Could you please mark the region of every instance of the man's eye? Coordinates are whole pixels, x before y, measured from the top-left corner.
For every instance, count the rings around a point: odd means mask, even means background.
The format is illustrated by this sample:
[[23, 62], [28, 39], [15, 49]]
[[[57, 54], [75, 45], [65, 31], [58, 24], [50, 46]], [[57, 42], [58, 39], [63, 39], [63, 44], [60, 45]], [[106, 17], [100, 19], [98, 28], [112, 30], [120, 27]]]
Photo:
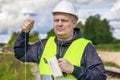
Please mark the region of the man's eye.
[[55, 19], [54, 22], [59, 22], [59, 19]]
[[63, 20], [60, 21], [64, 22], [68, 22], [70, 20], [68, 20], [63, 19]]
[[63, 20], [55, 19], [54, 22], [60, 22], [58, 21], [65, 22], [69, 22], [69, 20], [61, 19]]

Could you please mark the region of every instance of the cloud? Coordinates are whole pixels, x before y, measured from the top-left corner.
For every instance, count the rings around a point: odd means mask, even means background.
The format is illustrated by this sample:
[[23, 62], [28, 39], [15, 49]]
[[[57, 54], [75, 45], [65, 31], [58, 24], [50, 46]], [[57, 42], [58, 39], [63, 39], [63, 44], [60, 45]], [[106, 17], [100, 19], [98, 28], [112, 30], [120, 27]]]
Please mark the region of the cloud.
[[[0, 18], [1, 16], [0, 21], [0, 33], [4, 33], [3, 31], [10, 33], [11, 33], [17, 29], [18, 32], [20, 30], [20, 26], [22, 25], [20, 25], [27, 17], [31, 17], [32, 16], [27, 16], [23, 14], [28, 13], [34, 13], [37, 15], [32, 17], [32, 18], [34, 18], [37, 24], [35, 26], [34, 30], [38, 30], [39, 27], [41, 29], [39, 29], [42, 33], [42, 31], [44, 32], [43, 28], [44, 30], [46, 27], [46, 31], [50, 30], [53, 26], [51, 23], [52, 23], [52, 17], [51, 12], [53, 8], [59, 0], [50, 0], [52, 1], [46, 0], [36, 0], [38, 1], [32, 0], [16, 0], [18, 1], [14, 0], [1, 0], [0, 3]], [[73, 1], [75, 0], [71, 0]]]
[[[110, 24], [115, 30], [115, 33], [112, 34], [116, 35], [118, 34], [115, 34], [119, 32], [117, 31], [116, 30], [120, 29], [120, 14], [119, 16], [120, 12], [120, 7], [119, 3], [120, 5], [120, 0], [97, 0], [89, 1], [85, 0], [86, 2], [86, 4], [82, 5], [79, 5], [79, 9], [80, 7], [78, 14], [79, 14], [80, 22], [81, 20], [84, 24], [85, 22], [85, 20], [91, 15], [100, 14], [101, 15], [101, 19], [104, 19], [105, 18], [110, 21]], [[115, 37], [120, 39], [120, 37], [117, 36]], [[87, 4], [87, 7], [86, 5]]]
[[33, 20], [34, 18], [35, 20], [35, 24], [36, 22], [34, 29], [35, 30], [39, 30], [42, 34], [44, 33], [53, 27], [51, 19], [52, 19], [51, 11], [54, 5], [59, 1], [61, 0], [51, 0], [53, 1], [45, 0], [36, 0], [38, 1], [32, 0], [0, 0], [0, 36], [1, 34], [0, 39], [2, 39], [0, 42], [3, 41], [3, 37], [4, 37], [4, 38], [8, 36], [3, 36], [3, 35], [12, 34], [12, 32], [17, 31], [21, 31], [21, 24], [26, 18], [31, 17], [31, 16], [23, 14], [26, 13], [32, 13], [36, 14], [36, 16], [32, 16]]
[[39, 37], [41, 39], [43, 39], [47, 37], [47, 34], [40, 34]]
[[0, 36], [0, 43], [7, 43], [10, 38], [10, 35], [12, 34], [4, 34], [6, 35], [2, 34]]
[[113, 28], [118, 29], [120, 29], [120, 21], [111, 21], [110, 24]]
[[116, 0], [118, 1], [114, 2], [112, 7], [107, 11], [105, 13], [103, 16], [103, 17], [108, 19], [110, 22], [110, 24], [115, 30], [113, 34], [113, 36], [114, 36], [118, 39], [120, 39], [119, 35], [120, 36], [119, 32], [120, 30], [120, 14], [119, 16], [120, 12], [120, 7], [119, 3], [120, 5], [120, 0]]
[[[44, 27], [43, 23], [44, 25], [46, 21], [47, 23], [46, 18], [49, 17], [45, 15], [48, 15], [50, 13], [51, 9], [51, 7], [52, 7], [55, 2], [56, 4], [56, 0], [49, 1], [49, 2], [48, 4], [48, 0], [36, 0], [38, 1], [30, 0], [18, 0], [20, 1], [12, 0], [1, 0], [0, 6], [1, 4], [0, 12], [1, 10], [0, 14], [0, 18], [1, 16], [0, 21], [0, 27], [1, 25], [0, 30], [1, 33], [4, 29], [10, 30], [12, 31], [9, 32], [15, 31], [13, 30], [11, 30], [13, 29], [15, 28], [18, 27], [16, 28], [20, 27], [16, 25], [20, 24], [26, 17], [24, 14], [24, 13], [29, 12], [27, 13], [32, 12], [39, 14], [36, 16], [39, 16], [39, 19], [41, 23], [41, 27], [43, 25]], [[9, 29], [11, 28], [13, 28], [11, 29]]]
[[113, 36], [116, 38], [120, 39], [120, 29], [116, 29], [113, 33]]
[[[3, 35], [12, 34], [12, 32], [17, 31], [21, 31], [21, 24], [26, 18], [30, 17], [34, 19], [35, 21], [35, 27], [32, 29], [39, 31], [40, 34], [44, 34], [48, 31], [53, 27], [53, 20], [52, 22], [53, 16], [52, 17], [51, 12], [53, 8], [57, 3], [58, 2], [62, 0], [50, 0], [52, 1], [46, 0], [36, 0], [38, 1], [32, 0], [0, 0], [0, 36], [1, 34]], [[91, 15], [94, 15], [98, 13], [102, 15], [101, 16], [102, 18], [106, 18], [110, 20], [110, 24], [113, 26], [120, 26], [120, 24], [118, 24], [118, 21], [114, 21], [114, 22], [111, 20], [119, 20], [120, 18], [120, 1], [118, 0], [91, 0], [93, 1], [87, 0], [70, 0], [74, 3], [75, 3], [78, 10], [78, 13], [81, 21], [84, 22], [85, 22], [86, 18], [87, 18]], [[25, 15], [25, 13], [31, 13], [36, 14], [32, 16], [28, 15]], [[1, 40], [1, 36], [0, 38]]]
[[120, 2], [119, 0], [115, 2], [111, 8], [112, 9], [108, 9], [110, 10], [106, 12], [104, 16], [105, 17], [106, 17], [110, 20], [114, 19], [118, 19], [119, 18], [120, 20], [120, 14], [119, 16], [120, 12], [120, 4], [119, 6]]

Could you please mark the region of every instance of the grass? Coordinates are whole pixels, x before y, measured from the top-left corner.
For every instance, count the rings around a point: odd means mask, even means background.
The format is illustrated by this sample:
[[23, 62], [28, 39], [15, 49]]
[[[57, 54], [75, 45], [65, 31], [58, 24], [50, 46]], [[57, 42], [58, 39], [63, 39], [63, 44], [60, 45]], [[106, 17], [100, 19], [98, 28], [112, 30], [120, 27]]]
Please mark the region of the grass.
[[120, 69], [120, 66], [112, 62], [104, 62], [104, 65], [107, 66], [115, 67]]
[[120, 43], [116, 44], [111, 44], [113, 43], [109, 44], [101, 44], [95, 45], [96, 49], [100, 51], [120, 51]]
[[[21, 61], [16, 60], [13, 54], [1, 54], [0, 57], [0, 80], [25, 80], [25, 67], [24, 63], [20, 62]], [[30, 71], [31, 66], [27, 64], [26, 67], [26, 80], [33, 80], [33, 76], [31, 70]]]

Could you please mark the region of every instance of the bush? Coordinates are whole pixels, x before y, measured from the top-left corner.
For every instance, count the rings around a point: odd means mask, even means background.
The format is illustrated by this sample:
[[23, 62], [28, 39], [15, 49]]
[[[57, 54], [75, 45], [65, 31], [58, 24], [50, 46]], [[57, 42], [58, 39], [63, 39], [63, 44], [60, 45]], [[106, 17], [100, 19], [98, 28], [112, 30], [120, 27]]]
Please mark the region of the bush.
[[[12, 54], [4, 54], [0, 55], [0, 80], [25, 80], [25, 67], [24, 63], [20, 62], [21, 61], [16, 60]], [[30, 71], [31, 66], [27, 64], [26, 67], [26, 73], [27, 71], [26, 76], [26, 80], [33, 80], [33, 76], [31, 70]]]

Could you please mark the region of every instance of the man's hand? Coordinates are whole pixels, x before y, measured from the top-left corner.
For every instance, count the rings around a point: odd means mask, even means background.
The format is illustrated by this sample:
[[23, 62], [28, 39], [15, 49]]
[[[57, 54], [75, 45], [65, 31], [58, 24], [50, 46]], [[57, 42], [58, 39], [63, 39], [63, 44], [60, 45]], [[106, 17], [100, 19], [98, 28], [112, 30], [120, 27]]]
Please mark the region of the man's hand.
[[32, 29], [34, 24], [34, 20], [30, 19], [27, 19], [23, 22], [22, 27], [22, 31], [26, 33], [27, 33]]
[[62, 72], [68, 73], [72, 73], [74, 69], [74, 66], [66, 60], [62, 58], [60, 58], [59, 60], [58, 58], [58, 63], [60, 67]]

